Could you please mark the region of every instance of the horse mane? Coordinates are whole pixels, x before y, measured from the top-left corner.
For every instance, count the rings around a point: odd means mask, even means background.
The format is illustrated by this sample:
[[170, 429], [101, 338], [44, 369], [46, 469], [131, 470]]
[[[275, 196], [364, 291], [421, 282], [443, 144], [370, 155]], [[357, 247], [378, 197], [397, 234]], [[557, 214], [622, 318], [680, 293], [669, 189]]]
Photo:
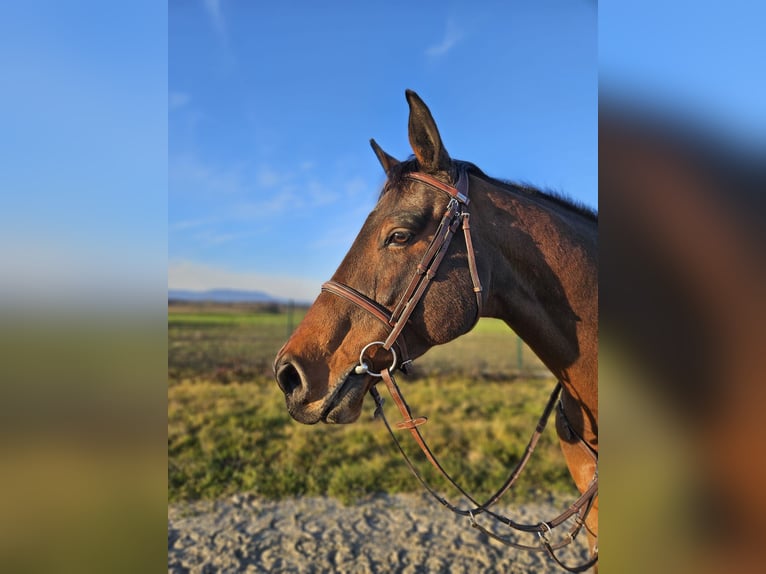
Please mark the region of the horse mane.
[[[507, 180], [499, 179], [489, 176], [473, 163], [461, 160], [452, 160], [455, 168], [455, 173], [451, 174], [455, 179], [458, 171], [463, 170], [509, 192], [522, 194], [530, 197], [541, 198], [596, 223], [598, 222], [598, 214], [596, 210], [560, 192], [548, 189], [542, 190], [528, 184], [523, 184]], [[402, 184], [404, 174], [418, 170], [417, 159], [411, 155], [408, 159], [394, 166], [389, 175], [389, 184], [398, 186]]]
[[573, 199], [565, 194], [557, 191], [548, 189], [544, 190], [525, 183], [521, 183], [490, 177], [474, 164], [463, 161], [456, 161], [458, 167], [463, 166], [470, 174], [480, 177], [489, 183], [515, 193], [521, 193], [528, 196], [541, 198], [564, 208], [594, 222], [598, 222], [598, 216], [597, 211], [586, 205]]

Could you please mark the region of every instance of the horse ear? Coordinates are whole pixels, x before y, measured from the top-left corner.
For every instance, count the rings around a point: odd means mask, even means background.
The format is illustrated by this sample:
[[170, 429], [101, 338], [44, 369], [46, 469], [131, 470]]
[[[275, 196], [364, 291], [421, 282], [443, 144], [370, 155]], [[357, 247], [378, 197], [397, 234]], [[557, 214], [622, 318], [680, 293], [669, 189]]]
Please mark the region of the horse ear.
[[370, 139], [370, 144], [386, 174], [386, 175], [390, 175], [390, 170], [396, 165], [400, 163], [399, 161], [385, 152], [377, 143], [374, 139]]
[[410, 108], [409, 123], [409, 139], [415, 155], [423, 171], [432, 173], [450, 170], [451, 160], [443, 144], [435, 122], [428, 108], [419, 96], [413, 90], [406, 90], [405, 94]]

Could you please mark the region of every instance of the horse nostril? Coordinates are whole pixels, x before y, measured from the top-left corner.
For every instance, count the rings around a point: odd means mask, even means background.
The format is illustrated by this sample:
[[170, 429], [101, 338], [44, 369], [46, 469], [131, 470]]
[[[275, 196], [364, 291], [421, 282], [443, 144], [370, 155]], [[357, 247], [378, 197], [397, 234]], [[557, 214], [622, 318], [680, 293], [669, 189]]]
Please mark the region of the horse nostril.
[[277, 382], [281, 390], [289, 397], [294, 391], [302, 386], [302, 379], [300, 374], [293, 364], [286, 362], [278, 370], [276, 374]]

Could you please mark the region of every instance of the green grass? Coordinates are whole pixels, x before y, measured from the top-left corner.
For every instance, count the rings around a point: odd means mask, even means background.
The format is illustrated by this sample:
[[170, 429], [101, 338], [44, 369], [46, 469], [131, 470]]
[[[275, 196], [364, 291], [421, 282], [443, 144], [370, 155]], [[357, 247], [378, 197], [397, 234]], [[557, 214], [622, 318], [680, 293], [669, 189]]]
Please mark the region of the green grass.
[[[352, 425], [300, 425], [288, 416], [283, 397], [271, 375], [272, 358], [286, 338], [286, 315], [202, 308], [172, 311], [169, 316], [168, 461], [169, 500], [175, 501], [211, 498], [246, 490], [275, 500], [286, 496], [329, 495], [347, 502], [374, 492], [418, 492], [422, 489], [400, 458], [381, 421], [372, 420], [372, 402], [368, 396], [361, 419]], [[524, 375], [539, 372], [542, 366], [526, 347], [522, 349], [523, 366], [519, 369], [515, 336], [500, 322], [483, 320], [472, 333], [421, 357], [416, 377], [399, 377], [400, 385], [416, 416], [430, 417], [422, 432], [447, 469], [458, 477], [467, 489], [480, 497], [494, 493], [522, 452], [553, 385], [553, 380], [532, 380]], [[548, 491], [572, 492], [572, 486], [551, 424], [518, 484], [517, 500], [528, 500]], [[430, 481], [446, 494], [452, 494], [405, 435], [403, 440]], [[387, 412], [392, 423], [398, 419], [391, 400], [387, 400]]]
[[495, 319], [481, 319], [471, 332], [450, 343], [433, 348], [415, 362], [414, 376], [462, 377], [473, 380], [507, 380], [522, 377], [548, 376], [548, 373], [540, 361], [528, 347], [522, 343], [519, 349], [520, 340], [502, 321]]
[[[193, 313], [183, 314], [177, 313], [169, 316], [168, 320], [169, 326], [186, 325], [224, 325], [228, 326], [235, 325], [256, 325], [260, 327], [270, 328], [285, 329], [286, 319], [283, 314], [261, 313], [256, 313], [244, 315], [221, 314], [215, 313]], [[302, 311], [297, 314], [296, 323], [306, 313]]]
[[[252, 491], [269, 498], [309, 495], [330, 495], [347, 502], [373, 492], [413, 492], [421, 489], [395, 450], [381, 421], [371, 419], [372, 401], [368, 398], [361, 419], [350, 426], [302, 425], [289, 418], [281, 394], [272, 380], [261, 380], [246, 384], [184, 383], [170, 388], [168, 424], [169, 462], [169, 497], [171, 501], [216, 497], [241, 491]], [[429, 416], [429, 421], [421, 430], [449, 471], [455, 473], [470, 491], [486, 497], [503, 482], [509, 469], [521, 455], [552, 385], [537, 381], [508, 383], [484, 382], [479, 390], [462, 380], [442, 381], [427, 379], [402, 387], [415, 414]], [[548, 430], [518, 485], [519, 498], [525, 500], [545, 490], [566, 490], [569, 481], [552, 428]], [[424, 474], [436, 485], [450, 492], [424, 459], [418, 455]], [[402, 437], [410, 454], [418, 454], [405, 432]], [[393, 423], [398, 417], [389, 399], [387, 413]]]
[[[168, 319], [168, 373], [170, 386], [185, 380], [212, 381], [221, 383], [244, 382], [271, 375], [274, 356], [287, 338], [291, 329], [286, 314], [257, 312], [249, 310], [238, 310], [223, 306], [170, 308]], [[296, 326], [305, 314], [305, 309], [296, 309], [292, 315], [292, 325]]]

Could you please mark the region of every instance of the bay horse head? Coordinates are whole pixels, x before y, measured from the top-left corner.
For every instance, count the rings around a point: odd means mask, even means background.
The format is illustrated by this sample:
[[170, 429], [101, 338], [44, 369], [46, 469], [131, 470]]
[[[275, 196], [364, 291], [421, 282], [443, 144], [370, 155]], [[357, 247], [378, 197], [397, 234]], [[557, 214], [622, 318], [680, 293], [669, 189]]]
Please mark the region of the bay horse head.
[[409, 116], [408, 131], [414, 157], [400, 162], [370, 142], [388, 178], [379, 198], [342, 263], [277, 356], [273, 369], [291, 415], [301, 423], [350, 423], [358, 418], [364, 397], [384, 370], [407, 369], [409, 363], [433, 346], [446, 343], [469, 331], [481, 315], [502, 318], [532, 349], [564, 387], [564, 397], [583, 432], [597, 446], [598, 271], [596, 213], [555, 195], [490, 178], [475, 165], [449, 157], [430, 111], [418, 95], [408, 89]]
[[432, 347], [452, 340], [472, 329], [481, 312], [482, 295], [469, 232], [449, 240], [465, 221], [467, 180], [464, 163], [450, 159], [429, 109], [414, 91], [406, 91], [410, 110], [408, 130], [414, 157], [401, 162], [386, 153], [371, 139], [371, 144], [388, 178], [379, 198], [342, 263], [276, 358], [275, 373], [291, 416], [302, 423], [351, 423], [359, 417], [366, 392], [377, 382], [375, 373], [390, 368], [406, 369], [410, 362]]

